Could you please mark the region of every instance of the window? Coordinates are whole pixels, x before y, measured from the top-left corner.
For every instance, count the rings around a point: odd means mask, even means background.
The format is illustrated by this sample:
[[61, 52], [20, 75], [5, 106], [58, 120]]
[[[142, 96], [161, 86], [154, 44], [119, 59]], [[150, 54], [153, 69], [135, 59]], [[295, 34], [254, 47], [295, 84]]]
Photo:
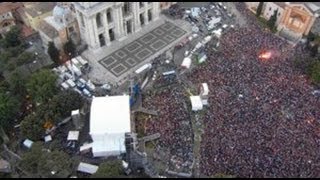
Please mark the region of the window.
[[96, 23], [98, 28], [102, 26], [101, 19], [101, 15], [99, 12], [96, 16]]
[[109, 37], [111, 42], [115, 40], [115, 37], [113, 29], [109, 29]]
[[110, 7], [107, 11], [107, 19], [108, 23], [111, 23], [113, 21]]
[[105, 46], [105, 39], [102, 33], [101, 35], [100, 33], [99, 37], [100, 47]]
[[69, 26], [69, 31], [70, 33], [74, 32], [74, 28], [71, 26], [70, 28]]
[[84, 20], [82, 13], [79, 12], [80, 17], [81, 21], [81, 25], [84, 27], [85, 27], [85, 23]]
[[150, 8], [148, 11], [148, 21], [152, 21], [152, 10]]
[[10, 25], [10, 23], [6, 22], [3, 24], [3, 27], [6, 27]]
[[144, 13], [141, 13], [139, 17], [140, 17], [140, 22], [141, 26], [145, 25], [144, 18]]
[[132, 32], [132, 25], [131, 20], [129, 20], [126, 22], [127, 30], [127, 34], [133, 33]]
[[144, 2], [139, 2], [139, 7], [142, 8], [144, 7]]
[[123, 16], [128, 16], [131, 12], [131, 6], [129, 5], [132, 5], [128, 2], [124, 2], [123, 11]]

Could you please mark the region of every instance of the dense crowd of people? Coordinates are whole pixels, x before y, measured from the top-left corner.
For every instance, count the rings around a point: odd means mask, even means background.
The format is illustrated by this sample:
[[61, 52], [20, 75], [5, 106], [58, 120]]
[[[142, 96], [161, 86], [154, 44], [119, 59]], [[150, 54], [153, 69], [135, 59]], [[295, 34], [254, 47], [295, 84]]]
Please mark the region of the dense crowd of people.
[[[302, 46], [293, 47], [285, 41], [274, 35], [259, 28], [248, 11], [244, 9], [244, 4], [239, 3], [236, 8], [248, 18], [248, 27], [238, 29], [231, 29], [221, 36], [219, 52], [214, 52], [207, 48], [209, 58], [206, 64], [194, 70], [189, 76], [190, 80], [195, 84], [207, 82], [210, 90], [209, 109], [204, 116], [205, 132], [202, 138], [200, 167], [203, 174], [212, 175], [218, 173], [223, 173], [235, 175], [239, 177], [319, 177], [320, 168], [319, 163], [320, 155], [318, 151], [320, 144], [320, 128], [319, 124], [320, 114], [320, 100], [312, 94], [313, 88], [305, 77], [293, 68], [293, 60], [296, 54], [304, 54]], [[273, 53], [270, 59], [259, 59], [258, 55], [263, 51], [269, 51]]]
[[[220, 38], [218, 51], [213, 51], [213, 43], [208, 43], [205, 49], [208, 59], [205, 63], [194, 69], [186, 76], [195, 85], [202, 83], [208, 83], [210, 91], [208, 109], [202, 117], [204, 121], [204, 133], [201, 139], [201, 148], [200, 169], [201, 173], [210, 176], [220, 173], [235, 175], [239, 177], [319, 177], [320, 168], [319, 164], [320, 156], [318, 152], [320, 144], [320, 128], [319, 124], [320, 114], [320, 99], [312, 94], [313, 88], [307, 78], [294, 68], [293, 60], [297, 57], [307, 55], [307, 53], [301, 44], [294, 46], [283, 39], [260, 27], [252, 13], [246, 8], [244, 3], [235, 3], [237, 9], [247, 20], [247, 26], [240, 28], [230, 28], [224, 32]], [[193, 160], [193, 134], [192, 130], [189, 100], [178, 81], [172, 81], [177, 86], [171, 86], [153, 95], [144, 96], [143, 106], [149, 109], [157, 110], [159, 115], [146, 122], [147, 135], [159, 132], [161, 134], [160, 146], [170, 148], [172, 157], [170, 165], [173, 169], [184, 166], [190, 168]], [[264, 52], [271, 52], [271, 59], [262, 59], [258, 56]], [[169, 80], [163, 78], [157, 78], [156, 84], [162, 84]]]
[[193, 160], [193, 154], [192, 150], [193, 140], [193, 135], [191, 123], [191, 117], [186, 104], [188, 97], [184, 93], [182, 87], [175, 87], [167, 88], [162, 90], [154, 95], [150, 96], [145, 96], [143, 100], [143, 105], [145, 108], [158, 111], [158, 116], [153, 116], [146, 124], [146, 134], [149, 135], [156, 133], [160, 133], [161, 135], [159, 146], [162, 148], [170, 149], [170, 153], [171, 157], [168, 165], [170, 170], [189, 173], [190, 172]]

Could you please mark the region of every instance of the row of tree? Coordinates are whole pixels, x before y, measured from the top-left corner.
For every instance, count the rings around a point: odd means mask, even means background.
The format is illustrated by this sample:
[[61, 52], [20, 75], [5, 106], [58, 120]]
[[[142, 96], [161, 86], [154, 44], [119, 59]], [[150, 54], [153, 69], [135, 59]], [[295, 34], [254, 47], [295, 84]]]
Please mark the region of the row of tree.
[[[61, 61], [60, 60], [60, 54], [59, 50], [58, 50], [53, 42], [49, 42], [48, 47], [47, 53], [48, 53], [52, 61], [55, 62], [56, 65], [60, 65]], [[71, 59], [72, 58], [76, 56], [76, 47], [72, 40], [70, 38], [63, 46], [64, 53]]]
[[[267, 24], [271, 31], [275, 31], [276, 29], [276, 24], [278, 12], [278, 9], [274, 11], [273, 16], [272, 14], [270, 18], [267, 23]], [[258, 16], [259, 18], [261, 14], [263, 9], [264, 2], [259, 2], [256, 13], [257, 18]]]

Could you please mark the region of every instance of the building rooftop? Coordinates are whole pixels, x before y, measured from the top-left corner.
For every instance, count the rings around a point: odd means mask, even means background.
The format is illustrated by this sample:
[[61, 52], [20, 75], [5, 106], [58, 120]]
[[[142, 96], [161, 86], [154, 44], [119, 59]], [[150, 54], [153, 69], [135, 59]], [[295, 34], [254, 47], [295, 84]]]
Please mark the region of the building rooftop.
[[25, 10], [30, 16], [35, 17], [36, 17], [45, 13], [52, 11], [56, 4], [56, 2], [24, 2]]
[[20, 7], [24, 6], [23, 5], [23, 4], [19, 2], [15, 3], [9, 2], [2, 2], [4, 3], [0, 3], [0, 14], [3, 14], [19, 8]]
[[58, 31], [48, 23], [47, 22], [43, 20], [43, 21], [40, 22], [39, 26], [39, 30], [40, 30], [48, 36], [48, 37], [53, 39], [54, 38], [58, 36]]

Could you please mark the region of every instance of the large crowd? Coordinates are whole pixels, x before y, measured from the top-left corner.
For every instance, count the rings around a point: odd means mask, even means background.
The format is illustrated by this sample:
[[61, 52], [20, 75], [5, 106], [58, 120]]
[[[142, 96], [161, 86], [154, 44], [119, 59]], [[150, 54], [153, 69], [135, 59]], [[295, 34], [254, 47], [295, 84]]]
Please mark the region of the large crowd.
[[187, 97], [184, 93], [183, 88], [175, 86], [177, 87], [167, 88], [162, 90], [154, 95], [150, 96], [145, 96], [143, 100], [143, 106], [148, 109], [157, 110], [158, 112], [158, 116], [154, 116], [149, 120], [147, 122], [146, 127], [146, 134], [149, 135], [156, 133], [160, 133], [161, 135], [159, 146], [163, 149], [169, 149], [171, 158], [168, 164], [169, 170], [188, 173], [190, 172], [193, 160], [193, 153], [192, 149], [193, 141], [193, 135], [191, 123], [190, 119], [191, 117], [186, 103]]
[[[202, 137], [200, 166], [202, 174], [211, 175], [221, 173], [235, 175], [239, 177], [319, 177], [320, 168], [319, 164], [320, 160], [319, 148], [320, 144], [320, 110], [320, 100], [312, 94], [313, 89], [306, 77], [293, 68], [293, 60], [296, 54], [305, 54], [304, 49], [299, 45], [294, 47], [278, 37], [259, 28], [248, 11], [244, 9], [244, 4], [236, 3], [238, 10], [248, 18], [248, 26], [240, 29], [231, 29], [221, 36], [219, 51], [214, 53], [209, 46], [207, 49], [209, 56], [207, 63], [191, 72], [188, 78], [195, 84], [208, 83], [210, 91], [208, 110], [204, 116], [205, 132]], [[272, 58], [265, 60], [259, 59], [257, 55], [266, 50], [272, 52]]]
[[[297, 56], [304, 56], [308, 54], [301, 44], [294, 46], [279, 37], [260, 27], [252, 13], [248, 11], [243, 3], [235, 3], [236, 7], [241, 14], [245, 16], [248, 26], [240, 28], [231, 28], [225, 31], [221, 37], [218, 51], [213, 51], [212, 43], [208, 43], [205, 49], [208, 56], [207, 61], [187, 74], [188, 78], [193, 84], [208, 83], [210, 91], [209, 96], [209, 106], [202, 117], [204, 121], [204, 134], [202, 135], [201, 148], [200, 172], [209, 176], [220, 173], [235, 175], [239, 177], [320, 177], [320, 154], [318, 153], [320, 145], [320, 110], [320, 99], [312, 94], [314, 88], [305, 76], [295, 69], [293, 61]], [[144, 96], [143, 106], [158, 111], [159, 115], [147, 122], [146, 129], [148, 135], [159, 132], [161, 135], [160, 146], [169, 148], [172, 156], [169, 165], [174, 169], [185, 166], [191, 168], [193, 157], [192, 147], [193, 141], [189, 100], [187, 96], [177, 81], [173, 83], [179, 86], [172, 86], [152, 95]], [[258, 55], [268, 50], [272, 55], [270, 59], [259, 59]], [[168, 80], [161, 78], [156, 81], [159, 85]]]

